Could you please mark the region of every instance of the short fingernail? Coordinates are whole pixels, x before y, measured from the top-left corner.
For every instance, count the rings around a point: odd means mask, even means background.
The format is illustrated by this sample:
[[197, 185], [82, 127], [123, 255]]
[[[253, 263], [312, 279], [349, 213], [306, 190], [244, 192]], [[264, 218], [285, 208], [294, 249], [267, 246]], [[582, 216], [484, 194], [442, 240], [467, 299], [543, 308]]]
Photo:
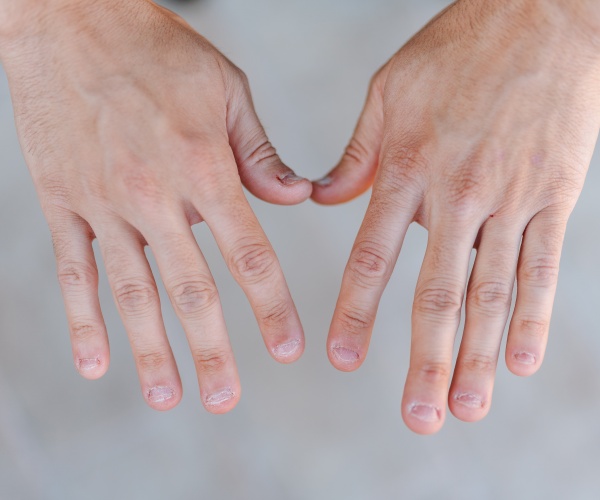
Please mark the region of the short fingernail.
[[277, 177], [281, 183], [287, 186], [295, 184], [303, 180], [304, 180], [304, 178], [297, 175], [293, 172], [288, 172], [290, 173], [276, 175], [278, 176]]
[[211, 406], [218, 406], [234, 398], [235, 394], [229, 387], [218, 392], [212, 394], [206, 397], [205, 401], [206, 405]]
[[148, 393], [148, 401], [155, 403], [160, 403], [171, 399], [175, 396], [175, 391], [171, 387], [165, 386], [157, 386], [150, 389]]
[[458, 403], [466, 407], [471, 408], [480, 409], [484, 407], [484, 403], [481, 397], [475, 394], [471, 393], [458, 393], [454, 395], [454, 400]]
[[412, 416], [421, 421], [429, 423], [437, 422], [441, 420], [441, 410], [436, 406], [428, 404], [417, 403], [413, 403], [409, 408], [409, 412]]
[[344, 363], [354, 363], [359, 360], [359, 354], [352, 350], [341, 346], [337, 346], [332, 348], [332, 353], [336, 359]]
[[525, 365], [532, 365], [536, 364], [536, 358], [533, 354], [526, 352], [518, 352], [514, 354], [514, 359], [518, 362]]
[[94, 369], [100, 365], [100, 361], [99, 357], [95, 357], [97, 358], [82, 358], [78, 360], [78, 369], [81, 371], [89, 371]]
[[315, 180], [315, 184], [321, 187], [326, 187], [331, 185], [333, 181], [333, 180], [330, 176], [326, 176], [322, 178], [316, 181]]
[[297, 352], [301, 342], [297, 339], [278, 345], [273, 348], [273, 352], [276, 357], [289, 357]]

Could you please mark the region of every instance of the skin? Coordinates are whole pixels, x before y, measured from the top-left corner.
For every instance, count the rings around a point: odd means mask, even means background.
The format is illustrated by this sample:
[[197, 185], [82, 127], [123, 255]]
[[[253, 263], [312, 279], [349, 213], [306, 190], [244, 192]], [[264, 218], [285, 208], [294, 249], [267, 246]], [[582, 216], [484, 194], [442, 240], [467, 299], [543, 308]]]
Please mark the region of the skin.
[[214, 280], [190, 227], [202, 221], [207, 222], [232, 273], [245, 292], [254, 311], [269, 352], [278, 362], [289, 363], [299, 358], [305, 346], [302, 327], [275, 253], [243, 194], [242, 183], [257, 197], [273, 203], [292, 204], [307, 200], [313, 188], [310, 182], [295, 175], [278, 157], [255, 114], [246, 76], [185, 22], [167, 10], [145, 0], [123, 0], [2, 2], [0, 8], [0, 57], [8, 75], [20, 141], [52, 234], [60, 282], [70, 327], [74, 364], [86, 379], [100, 378], [109, 366], [109, 343], [98, 298], [98, 273], [91, 242], [97, 239], [116, 303], [130, 340], [145, 400], [156, 410], [169, 410], [181, 400], [182, 389], [177, 367], [165, 332], [156, 283], [145, 255], [146, 245], [152, 250], [170, 299], [186, 333], [196, 367], [202, 401], [208, 412], [223, 413], [233, 409], [241, 395], [240, 383]]
[[[391, 275], [409, 225], [414, 221], [428, 229], [428, 243], [414, 298], [410, 362], [401, 409], [406, 426], [420, 434], [432, 434], [442, 428], [447, 406], [456, 417], [470, 423], [481, 419], [489, 412], [497, 363], [516, 278], [516, 305], [510, 321], [505, 357], [508, 368], [516, 375], [528, 376], [540, 369], [546, 345], [566, 223], [581, 191], [598, 135], [600, 122], [600, 8], [596, 2], [512, 0], [492, 1], [461, 0], [448, 7], [400, 50], [373, 78], [367, 101], [353, 137], [340, 163], [328, 176], [314, 184], [313, 200], [328, 205], [353, 199], [373, 185], [371, 201], [346, 268], [327, 343], [329, 359], [336, 368], [349, 372], [358, 368], [365, 359], [380, 298]], [[464, 301], [466, 306], [466, 322], [454, 371], [452, 353]], [[469, 275], [469, 260], [473, 247], [476, 251], [475, 265]]]

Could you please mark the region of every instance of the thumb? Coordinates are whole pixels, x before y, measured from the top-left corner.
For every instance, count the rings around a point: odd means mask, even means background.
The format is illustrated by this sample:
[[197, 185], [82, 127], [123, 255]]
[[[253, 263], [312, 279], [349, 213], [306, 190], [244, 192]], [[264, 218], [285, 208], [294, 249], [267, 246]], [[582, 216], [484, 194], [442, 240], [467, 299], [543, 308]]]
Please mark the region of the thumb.
[[265, 131], [255, 111], [247, 79], [242, 72], [241, 77], [242, 81], [229, 103], [228, 130], [230, 144], [236, 160], [240, 177], [243, 184], [253, 195], [267, 202], [283, 205], [291, 205], [301, 203], [310, 197], [312, 190], [312, 185], [309, 180], [299, 176], [282, 162], [273, 146], [268, 139]]
[[383, 134], [383, 83], [382, 72], [379, 72], [372, 80], [366, 103], [351, 140], [338, 164], [329, 174], [313, 183], [312, 199], [318, 203], [325, 204], [335, 204], [348, 201], [360, 195], [370, 188], [373, 183], [378, 164]]

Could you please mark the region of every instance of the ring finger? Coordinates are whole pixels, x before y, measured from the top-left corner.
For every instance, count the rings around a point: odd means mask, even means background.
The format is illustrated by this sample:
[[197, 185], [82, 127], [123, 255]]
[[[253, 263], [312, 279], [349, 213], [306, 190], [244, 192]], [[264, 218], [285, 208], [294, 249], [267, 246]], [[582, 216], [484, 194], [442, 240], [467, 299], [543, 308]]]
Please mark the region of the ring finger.
[[103, 220], [96, 231], [114, 298], [128, 335], [133, 352], [144, 396], [150, 406], [159, 410], [167, 410], [173, 408], [180, 401], [182, 393], [180, 378], [164, 326], [157, 287], [144, 252], [144, 242], [139, 233], [122, 220], [115, 217], [109, 221]]

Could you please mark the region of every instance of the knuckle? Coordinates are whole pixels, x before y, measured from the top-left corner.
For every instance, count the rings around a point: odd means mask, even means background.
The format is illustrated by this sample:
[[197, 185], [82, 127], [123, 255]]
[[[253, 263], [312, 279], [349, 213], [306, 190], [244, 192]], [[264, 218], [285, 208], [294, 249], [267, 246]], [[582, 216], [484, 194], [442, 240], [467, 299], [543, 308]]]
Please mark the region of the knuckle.
[[360, 138], [356, 136], [353, 136], [346, 148], [344, 152], [344, 158], [353, 160], [356, 163], [360, 165], [365, 164], [371, 155], [370, 149], [366, 146]]
[[415, 311], [425, 315], [457, 318], [460, 314], [462, 303], [462, 293], [448, 286], [437, 286], [431, 285], [424, 288], [418, 292], [415, 298]]
[[467, 296], [468, 305], [476, 308], [484, 313], [495, 314], [501, 314], [509, 309], [512, 298], [512, 285], [499, 281], [484, 281], [473, 286]]
[[115, 284], [114, 291], [115, 299], [121, 311], [129, 315], [139, 314], [146, 312], [156, 303], [157, 297], [157, 292], [154, 286], [142, 280], [130, 280]]
[[66, 207], [70, 206], [73, 199], [73, 190], [68, 187], [67, 183], [59, 179], [57, 179], [51, 176], [42, 176], [39, 180], [39, 185], [42, 196], [50, 205], [61, 207]]
[[89, 264], [81, 262], [65, 261], [59, 261], [58, 266], [58, 278], [60, 285], [64, 288], [91, 288], [96, 286], [98, 281], [97, 271], [95, 267]]
[[137, 355], [137, 365], [141, 371], [155, 371], [161, 368], [166, 364], [169, 357], [166, 352], [156, 351], [152, 351], [147, 353], [141, 353]]
[[272, 276], [276, 269], [277, 261], [274, 252], [267, 243], [249, 243], [240, 245], [232, 254], [230, 260], [230, 266], [233, 271], [236, 278], [245, 282], [254, 283], [264, 280]]
[[373, 316], [363, 309], [352, 305], [348, 306], [345, 306], [340, 309], [337, 315], [337, 319], [342, 329], [348, 333], [359, 333], [369, 329], [373, 321]]
[[214, 284], [207, 279], [197, 278], [183, 281], [173, 287], [171, 291], [172, 300], [179, 312], [184, 315], [189, 315], [202, 313], [214, 307], [218, 300], [218, 293]]
[[82, 342], [92, 338], [97, 335], [99, 331], [98, 327], [89, 322], [73, 322], [70, 328], [73, 339]]
[[456, 220], [468, 222], [480, 215], [483, 204], [483, 198], [485, 194], [485, 178], [482, 174], [483, 169], [479, 168], [478, 165], [471, 162], [448, 175], [445, 181], [444, 191], [447, 203], [446, 209]]
[[428, 383], [435, 384], [446, 383], [450, 376], [450, 365], [447, 363], [439, 361], [426, 361], [419, 365], [416, 371], [418, 378]]
[[230, 358], [227, 352], [221, 349], [211, 348], [203, 348], [201, 349], [197, 349], [192, 353], [198, 370], [206, 374], [213, 374], [218, 373], [224, 370]]
[[378, 188], [385, 191], [400, 192], [404, 190], [409, 186], [422, 183], [421, 181], [428, 167], [428, 162], [417, 147], [393, 144], [387, 148], [382, 159], [382, 168], [379, 174], [379, 179]]
[[384, 252], [381, 245], [363, 243], [357, 245], [349, 262], [349, 270], [354, 281], [360, 284], [367, 285], [372, 285], [378, 283], [389, 275], [392, 267], [391, 259]]
[[469, 353], [464, 355], [460, 361], [461, 365], [467, 370], [471, 372], [483, 373], [487, 374], [496, 370], [496, 359], [492, 356], [481, 353]]
[[522, 281], [531, 286], [552, 287], [556, 285], [558, 280], [559, 266], [559, 258], [552, 255], [539, 255], [526, 260], [522, 263], [520, 277]]
[[246, 168], [252, 168], [260, 165], [266, 168], [270, 165], [275, 165], [280, 161], [276, 149], [266, 137], [261, 136], [256, 138], [258, 140], [247, 143], [246, 147], [241, 151], [241, 155], [245, 160]]
[[544, 338], [547, 334], [549, 330], [549, 322], [545, 320], [530, 318], [517, 318], [516, 323], [517, 329], [520, 334], [530, 338], [536, 339], [536, 340]]
[[275, 303], [258, 308], [258, 316], [261, 322], [268, 327], [280, 327], [287, 324], [292, 313], [290, 305], [284, 301], [279, 301]]
[[133, 158], [128, 158], [127, 161], [123, 161], [115, 165], [114, 169], [117, 173], [122, 195], [131, 200], [138, 206], [147, 207], [154, 207], [163, 200], [165, 191], [164, 187], [147, 165]]

